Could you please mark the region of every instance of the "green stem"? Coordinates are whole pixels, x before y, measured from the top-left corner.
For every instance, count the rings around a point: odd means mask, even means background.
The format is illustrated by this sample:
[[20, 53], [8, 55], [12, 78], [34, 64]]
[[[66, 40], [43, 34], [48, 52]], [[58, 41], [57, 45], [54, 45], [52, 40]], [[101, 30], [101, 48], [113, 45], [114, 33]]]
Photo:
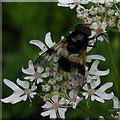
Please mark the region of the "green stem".
[[[106, 42], [109, 53], [109, 55], [111, 59], [112, 68], [115, 74], [114, 73], [115, 79], [117, 82], [118, 88], [120, 88], [120, 82], [118, 78], [118, 73], [114, 60], [111, 48], [110, 43], [111, 42]], [[107, 37], [108, 39], [108, 34]]]
[[87, 114], [88, 114], [93, 118], [97, 118], [97, 116], [88, 110], [84, 108], [86, 107], [78, 106], [80, 109], [81, 110]]

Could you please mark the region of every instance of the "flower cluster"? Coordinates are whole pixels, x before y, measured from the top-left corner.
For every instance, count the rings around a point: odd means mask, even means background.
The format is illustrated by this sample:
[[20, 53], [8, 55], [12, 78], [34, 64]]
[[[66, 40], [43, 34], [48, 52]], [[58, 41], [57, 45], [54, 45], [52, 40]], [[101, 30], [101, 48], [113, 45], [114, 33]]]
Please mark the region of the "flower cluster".
[[[98, 33], [99, 32], [103, 32], [104, 30], [102, 23], [106, 24], [105, 27], [117, 27], [119, 31], [120, 29], [119, 25], [120, 23], [118, 20], [118, 19], [120, 15], [120, 11], [118, 7], [119, 5], [120, 0], [85, 0], [87, 1], [83, 0], [57, 0], [59, 1], [58, 6], [69, 7], [72, 9], [76, 7], [75, 6], [77, 6], [76, 9], [77, 14], [77, 18], [78, 18], [83, 21], [84, 24], [89, 24], [90, 26], [94, 24], [96, 24], [94, 28], [95, 28], [97, 35]], [[85, 7], [88, 6], [85, 4], [88, 4], [89, 2], [89, 7]], [[93, 28], [92, 26], [91, 28]]]
[[[86, 70], [85, 75], [86, 80], [84, 85], [83, 87], [83, 91], [81, 92], [76, 91], [76, 76], [64, 71], [60, 68], [58, 63], [54, 57], [53, 58], [54, 60], [55, 61], [46, 66], [37, 66], [37, 68], [35, 68], [31, 59], [28, 63], [28, 69], [22, 68], [22, 72], [27, 75], [24, 77], [24, 81], [17, 79], [17, 84], [20, 86], [18, 86], [10, 80], [4, 79], [4, 83], [14, 91], [12, 95], [6, 98], [0, 100], [3, 101], [1, 102], [14, 104], [18, 102], [27, 100], [27, 96], [29, 99], [31, 103], [32, 101], [31, 97], [33, 99], [35, 95], [39, 95], [40, 97], [45, 103], [42, 107], [45, 111], [40, 114], [44, 117], [50, 115], [50, 118], [57, 118], [58, 116], [63, 119], [65, 119], [65, 113], [69, 107], [71, 107], [76, 110], [77, 105], [81, 103], [85, 96], [86, 101], [90, 96], [92, 101], [96, 100], [97, 101], [103, 103], [107, 100], [112, 99], [114, 95], [113, 92], [109, 93], [109, 94], [105, 92], [108, 88], [111, 88], [113, 84], [110, 82], [106, 83], [98, 88], [101, 82], [101, 76], [104, 76], [109, 74], [109, 69], [104, 71], [100, 71], [98, 68], [100, 61], [105, 61], [104, 57], [100, 55], [87, 55], [86, 57], [86, 61], [89, 65], [94, 59], [94, 61], [91, 66], [91, 67], [86, 66]], [[55, 44], [51, 39], [50, 33], [47, 33], [45, 37], [45, 41], [46, 45], [40, 41], [38, 40], [31, 40], [29, 44], [33, 44], [37, 46], [42, 50], [39, 54], [41, 55], [44, 52], [49, 48]], [[38, 86], [38, 84], [41, 90], [39, 92], [35, 92]], [[89, 46], [87, 50], [88, 52], [92, 49]], [[78, 76], [78, 73], [75, 74]], [[23, 89], [19, 88], [22, 87]]]
[[[75, 109], [81, 104], [83, 100], [87, 100], [87, 104], [89, 100], [93, 101], [97, 101], [103, 103], [107, 100], [113, 99], [114, 104], [113, 108], [118, 109], [117, 116], [113, 117], [119, 120], [120, 116], [119, 108], [120, 110], [120, 101], [115, 97], [113, 92], [109, 93], [105, 91], [113, 86], [113, 82], [107, 82], [101, 86], [101, 77], [109, 74], [110, 70], [108, 69], [103, 71], [98, 69], [100, 61], [105, 61], [105, 58], [103, 56], [95, 54], [96, 55], [86, 55], [86, 59], [85, 74], [85, 78], [84, 84], [80, 83], [83, 79], [77, 70], [74, 74], [67, 72], [63, 71], [60, 67], [58, 63], [59, 56], [54, 53], [54, 54], [47, 56], [46, 57], [44, 53], [56, 43], [52, 41], [50, 32], [45, 35], [45, 44], [38, 40], [31, 40], [30, 43], [39, 47], [40, 49], [39, 56], [44, 54], [45, 60], [48, 59], [44, 63], [50, 62], [46, 66], [46, 64], [35, 66], [31, 60], [28, 61], [28, 68], [22, 67], [22, 71], [25, 75], [24, 80], [20, 80], [19, 78], [16, 80], [17, 84], [7, 79], [3, 80], [5, 84], [13, 90], [13, 94], [6, 98], [1, 99], [2, 102], [7, 103], [15, 104], [21, 101], [26, 101], [28, 98], [32, 104], [32, 99], [37, 95], [45, 102], [43, 106], [40, 107], [45, 110], [40, 115], [44, 117], [49, 115], [52, 120], [58, 117], [65, 119], [65, 114], [68, 108], [72, 108]], [[72, 9], [76, 7], [77, 17], [82, 20], [84, 24], [89, 24], [92, 31], [90, 38], [94, 38], [94, 36], [98, 35], [97, 39], [102, 41], [106, 38], [103, 36], [99, 36], [101, 34], [107, 32], [107, 27], [117, 27], [120, 32], [120, 20], [118, 20], [120, 12], [118, 8], [118, 4], [120, 0], [59, 0], [58, 6], [69, 7]], [[95, 40], [89, 41], [89, 45], [94, 45]], [[78, 89], [78, 84], [82, 84], [82, 90]], [[93, 49], [89, 46], [87, 49], [87, 53]], [[104, 119], [103, 115], [98, 117], [101, 119]], [[89, 8], [86, 7], [89, 2]]]

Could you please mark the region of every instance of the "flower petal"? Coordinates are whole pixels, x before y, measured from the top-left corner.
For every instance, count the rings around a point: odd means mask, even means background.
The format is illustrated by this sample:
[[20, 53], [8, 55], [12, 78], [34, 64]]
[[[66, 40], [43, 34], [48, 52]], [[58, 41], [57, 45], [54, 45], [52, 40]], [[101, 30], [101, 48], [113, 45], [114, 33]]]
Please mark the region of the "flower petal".
[[49, 111], [42, 112], [41, 115], [42, 116], [44, 117], [49, 115], [51, 110], [47, 110]]
[[31, 92], [30, 95], [31, 98], [34, 98], [34, 95], [38, 94], [35, 92]]
[[22, 97], [17, 97], [11, 101], [11, 104], [15, 104], [23, 100]]
[[117, 97], [114, 96], [113, 98], [113, 102], [114, 104], [113, 108], [120, 108], [120, 102]]
[[91, 75], [92, 74], [93, 75], [104, 76], [108, 74], [109, 74], [109, 69], [105, 71], [99, 71], [97, 68], [97, 67], [99, 63], [99, 61], [97, 60], [95, 60], [92, 65], [89, 71]]
[[61, 98], [59, 101], [60, 106], [61, 105], [65, 104], [65, 98]]
[[102, 98], [105, 99], [112, 99], [114, 95], [112, 91], [110, 94], [106, 94], [104, 91], [109, 88], [112, 87], [113, 83], [111, 82], [109, 82], [107, 83], [102, 86], [97, 90], [96, 90], [95, 94], [96, 94]]
[[105, 30], [107, 26], [107, 25], [104, 21], [101, 25], [101, 29], [102, 28]]
[[52, 95], [52, 99], [54, 102], [58, 102], [58, 95], [54, 95], [53, 97]]
[[45, 37], [45, 41], [46, 45], [50, 48], [54, 45], [55, 45], [55, 42], [52, 42], [51, 38], [51, 34], [52, 33], [48, 32]]
[[27, 81], [21, 81], [18, 77], [17, 82], [18, 84], [25, 89], [28, 88], [29, 88], [29, 82]]
[[59, 0], [57, 1], [63, 4], [75, 3], [74, 2], [74, 0]]
[[100, 97], [107, 100], [112, 99], [114, 97], [114, 93], [112, 92], [109, 94], [108, 94], [104, 92], [103, 95], [102, 93]]
[[70, 91], [69, 94], [70, 98], [74, 98], [75, 94], [74, 91]]
[[[18, 94], [15, 92], [11, 95], [8, 97], [0, 100], [5, 103], [10, 103], [11, 102], [13, 104], [17, 103], [17, 100], [21, 94]], [[12, 101], [14, 101], [13, 103]], [[25, 93], [23, 92], [23, 93]], [[18, 102], [20, 102], [18, 101]], [[16, 100], [15, 99], [16, 99]], [[15, 101], [16, 101], [16, 102]]]
[[49, 76], [49, 73], [47, 72], [40, 75], [44, 78], [45, 78]]
[[86, 83], [83, 87], [83, 89], [87, 91], [88, 89], [88, 85]]
[[97, 81], [91, 81], [91, 83], [90, 84], [92, 89], [96, 88], [100, 83], [101, 81], [99, 76], [98, 75]]
[[40, 78], [37, 79], [37, 83], [38, 85], [41, 81], [42, 82], [44, 81]]
[[103, 56], [99, 55], [87, 55], [87, 59], [86, 60], [87, 62], [91, 62], [92, 59], [95, 59], [105, 61], [105, 58]]
[[42, 73], [44, 70], [44, 68], [40, 66], [37, 67], [37, 72]]
[[31, 91], [33, 91], [37, 89], [37, 86], [33, 85], [31, 87]]
[[53, 104], [47, 101], [43, 106], [40, 107], [44, 108], [48, 109], [46, 108], [51, 109]]
[[65, 113], [67, 110], [67, 108], [58, 108], [58, 110], [60, 118], [65, 119]]
[[43, 51], [45, 51], [43, 52], [47, 51], [47, 47], [44, 45], [44, 43], [38, 40], [32, 40], [31, 39], [30, 44], [33, 44], [37, 46]]
[[50, 112], [50, 118], [56, 119], [57, 115], [56, 117], [56, 110], [55, 109], [51, 109]]
[[109, 83], [106, 83], [100, 87], [97, 91], [99, 91], [99, 93], [100, 93], [113, 86], [113, 83], [111, 82], [107, 82]]
[[73, 4], [70, 4], [70, 9], [76, 8], [74, 7], [77, 5]]
[[[87, 47], [87, 53], [92, 50], [93, 47]], [[90, 45], [94, 45], [94, 41], [92, 40], [88, 42], [90, 42], [89, 46]]]
[[95, 22], [89, 27], [96, 30], [98, 27], [98, 23]]
[[104, 103], [104, 99], [101, 98], [94, 95], [92, 95], [91, 98], [92, 101], [96, 100], [102, 103]]
[[23, 101], [26, 101], [27, 99], [27, 95], [23, 95], [22, 98]]
[[23, 90], [19, 88], [16, 84], [9, 80], [5, 79], [4, 80], [3, 79], [4, 83], [14, 91], [21, 91]]
[[85, 99], [89, 98], [88, 97], [88, 93], [87, 92], [83, 92], [82, 95], [85, 96]]
[[23, 78], [26, 80], [30, 79], [30, 81], [32, 81], [36, 78], [32, 76], [27, 76]]
[[31, 60], [28, 62], [28, 67], [30, 68], [24, 69], [22, 66], [22, 72], [26, 74], [33, 75], [35, 73], [33, 64]]
[[103, 41], [103, 37], [101, 35], [100, 37], [99, 35], [98, 40]]
[[63, 7], [70, 7], [70, 5], [68, 4], [63, 4], [59, 3], [56, 5]]

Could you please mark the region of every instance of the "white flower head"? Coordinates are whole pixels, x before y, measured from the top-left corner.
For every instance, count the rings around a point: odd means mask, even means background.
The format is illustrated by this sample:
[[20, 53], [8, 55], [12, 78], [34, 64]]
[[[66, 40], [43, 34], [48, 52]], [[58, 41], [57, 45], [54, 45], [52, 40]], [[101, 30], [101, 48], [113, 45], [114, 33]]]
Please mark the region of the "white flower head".
[[[23, 89], [19, 88], [16, 84], [9, 80], [5, 79], [4, 78], [4, 83], [14, 91], [13, 94], [6, 98], [0, 100], [5, 103], [9, 103], [14, 104], [19, 102], [23, 100], [24, 101], [28, 100], [27, 99], [27, 97], [32, 98], [34, 98], [34, 95], [36, 95], [36, 92], [32, 92], [35, 91], [37, 88], [37, 86], [33, 85], [33, 87], [32, 85], [30, 89], [29, 86], [30, 88], [30, 83], [27, 81], [22, 81], [19, 79], [17, 79], [18, 86], [19, 84], [22, 88], [23, 86]], [[31, 98], [30, 101], [31, 103]]]
[[36, 79], [37, 80], [37, 84], [40, 84], [38, 83], [43, 82], [43, 79], [41, 78], [45, 78], [49, 76], [48, 72], [44, 72], [43, 74], [44, 68], [40, 66], [37, 67], [37, 71], [35, 73], [35, 69], [31, 60], [28, 62], [28, 68], [26, 69], [22, 68], [22, 72], [31, 76], [27, 76], [23, 78], [27, 80], [27, 79], [31, 79], [29, 80], [32, 81]]
[[[102, 33], [105, 33], [106, 31], [107, 24], [104, 22], [100, 23], [99, 21], [99, 23], [95, 22], [90, 26], [93, 30], [92, 29], [92, 33], [91, 37]], [[99, 35], [98, 40], [103, 41], [104, 38], [101, 36], [100, 37]]]
[[83, 98], [81, 98], [76, 94], [74, 90], [73, 90], [69, 92], [69, 99], [71, 106], [72, 104], [73, 109], [77, 109], [76, 108], [79, 103], [79, 102], [83, 100]]
[[89, 0], [57, 0], [59, 1], [58, 6], [66, 7], [70, 7], [70, 9], [76, 8], [75, 7], [76, 5], [81, 6], [79, 7], [83, 8], [83, 6], [79, 4], [88, 4], [89, 2]]
[[65, 112], [67, 111], [67, 107], [65, 107], [65, 100], [66, 99], [62, 98], [59, 100], [57, 99], [59, 99], [58, 95], [55, 95], [50, 98], [53, 99], [49, 101], [51, 102], [48, 101], [41, 107], [45, 109], [45, 112], [43, 112], [40, 114], [44, 117], [50, 115], [51, 120], [52, 119], [56, 119], [57, 117], [57, 112], [59, 114], [60, 118], [65, 119]]
[[47, 84], [46, 85], [42, 85], [42, 91], [47, 92], [50, 90], [51, 86]]
[[99, 83], [100, 85], [100, 80], [98, 77], [97, 81], [93, 81], [90, 83], [90, 87], [88, 87], [88, 84], [85, 84], [83, 87], [83, 89], [87, 91], [88, 92], [83, 92], [82, 95], [85, 96], [85, 99], [88, 99], [88, 96], [90, 96], [92, 101], [96, 100], [103, 103], [106, 102], [103, 100], [108, 100], [113, 98], [114, 95], [112, 91], [110, 94], [105, 93], [105, 89], [106, 90], [111, 87], [112, 87], [113, 83], [109, 82], [105, 84], [98, 89], [95, 88], [98, 87]]

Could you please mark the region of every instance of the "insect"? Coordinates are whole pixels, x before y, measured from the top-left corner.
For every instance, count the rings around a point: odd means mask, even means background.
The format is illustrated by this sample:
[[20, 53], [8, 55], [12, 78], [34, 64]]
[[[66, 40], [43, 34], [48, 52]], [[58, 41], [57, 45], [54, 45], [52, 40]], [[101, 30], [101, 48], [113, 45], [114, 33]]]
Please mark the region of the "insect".
[[[75, 30], [56, 44], [54, 45], [40, 56], [37, 59], [34, 64], [37, 66], [44, 65], [48, 63], [53, 62], [53, 57], [58, 56], [58, 61], [60, 68], [67, 72], [70, 72], [73, 77], [74, 75], [74, 83], [75, 83], [74, 87], [79, 87], [81, 88], [83, 86], [85, 77], [85, 68], [86, 60], [87, 46], [91, 47], [95, 47], [97, 40], [97, 39], [99, 36], [105, 34], [103, 33], [98, 35], [92, 38], [88, 38], [91, 34], [91, 29], [85, 25], [83, 24], [78, 24], [75, 28]], [[88, 44], [88, 43], [90, 40], [94, 40], [96, 37], [96, 41], [94, 46]], [[76, 75], [76, 70], [79, 74], [80, 75]]]

